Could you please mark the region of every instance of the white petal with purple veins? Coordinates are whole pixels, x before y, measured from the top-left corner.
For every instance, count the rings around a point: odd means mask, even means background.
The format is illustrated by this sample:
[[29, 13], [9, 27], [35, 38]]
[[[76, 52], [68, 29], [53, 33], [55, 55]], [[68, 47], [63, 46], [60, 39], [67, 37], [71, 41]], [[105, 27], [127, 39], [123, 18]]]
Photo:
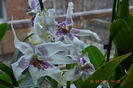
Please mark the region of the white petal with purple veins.
[[11, 65], [16, 79], [19, 80], [21, 78], [22, 74], [23, 71], [28, 67], [30, 62], [31, 56], [21, 56], [19, 60]]
[[41, 44], [36, 46], [36, 48], [35, 52], [38, 53], [38, 52], [42, 55], [43, 53], [44, 56], [48, 55], [49, 57], [61, 51], [66, 51], [68, 47], [73, 46], [70, 44], [65, 44], [59, 41], [58, 42], [54, 42]]
[[62, 82], [65, 83], [68, 81], [74, 81], [78, 79], [82, 74], [82, 70], [81, 72], [78, 68], [77, 70], [77, 67], [74, 68], [64, 73]]

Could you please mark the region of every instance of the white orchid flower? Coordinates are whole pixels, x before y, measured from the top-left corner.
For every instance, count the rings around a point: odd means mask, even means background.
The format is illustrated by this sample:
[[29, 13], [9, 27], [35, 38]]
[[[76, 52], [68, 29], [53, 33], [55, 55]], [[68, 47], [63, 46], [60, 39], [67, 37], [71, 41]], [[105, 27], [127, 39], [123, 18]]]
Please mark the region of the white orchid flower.
[[[36, 13], [40, 11], [40, 5], [39, 0], [28, 0], [28, 3], [30, 7], [32, 10], [31, 9], [30, 13]], [[46, 0], [42, 0], [43, 4]]]
[[[12, 26], [12, 30], [14, 35], [14, 43], [16, 48], [21, 51], [24, 55], [19, 58], [18, 61], [12, 64], [12, 68], [15, 76], [18, 81], [21, 78], [22, 74], [22, 73], [25, 69], [29, 67], [29, 71], [35, 83], [36, 83], [39, 78], [43, 76], [46, 76], [47, 75], [51, 77], [59, 82], [59, 79], [55, 76], [58, 75], [60, 76], [61, 72], [59, 68], [54, 66], [53, 64], [70, 64], [75, 62], [66, 56], [60, 54], [59, 52], [62, 51], [66, 51], [68, 47], [72, 46], [69, 44], [65, 44], [59, 41], [59, 42], [48, 43], [44, 43], [39, 45], [36, 45], [34, 49], [27, 43], [19, 41], [14, 30], [13, 26], [11, 25]], [[53, 71], [54, 70], [56, 71]]]
[[79, 60], [72, 57], [74, 57], [73, 54], [74, 53], [76, 53], [79, 57], [80, 55], [82, 50], [86, 47], [87, 47], [87, 44], [86, 44], [82, 41], [77, 38], [76, 36], [89, 36], [93, 35], [97, 40], [101, 40], [100, 39], [96, 33], [89, 30], [86, 30], [73, 28], [73, 22], [72, 18], [73, 12], [73, 6], [74, 6], [72, 2], [69, 2], [68, 6], [66, 19], [65, 21], [58, 24], [58, 28], [56, 34], [57, 38], [56, 36], [55, 41], [62, 41], [66, 44], [71, 44], [73, 45], [71, 49], [70, 48], [70, 53], [71, 57], [75, 60]]
[[62, 81], [62, 84], [67, 82], [68, 81], [75, 81], [79, 79], [81, 76], [83, 81], [84, 80], [92, 74], [93, 74], [94, 70], [94, 68], [92, 64], [90, 63], [88, 58], [82, 57], [81, 57], [79, 61], [79, 65], [74, 67], [75, 68], [71, 69], [64, 73]]
[[43, 25], [44, 29], [44, 31], [54, 37], [55, 37], [57, 26], [57, 22], [55, 20], [55, 9], [49, 9], [43, 14], [41, 14], [41, 24]]
[[75, 37], [76, 36], [89, 36], [93, 35], [97, 40], [101, 40], [100, 39], [96, 33], [89, 30], [86, 30], [73, 28], [73, 22], [72, 18], [73, 10], [73, 6], [74, 6], [72, 2], [69, 2], [67, 12], [66, 20], [63, 22], [58, 24], [58, 28], [56, 34], [58, 38], [59, 36], [59, 40], [61, 40], [64, 35], [67, 35], [72, 41]]
[[[30, 40], [30, 42], [33, 42], [31, 43], [36, 44], [48, 41], [48, 42], [54, 39], [52, 38], [55, 36], [56, 30], [56, 26], [57, 22], [55, 20], [55, 10], [53, 9], [49, 9], [45, 11], [44, 11], [40, 14], [41, 13], [37, 13], [33, 21], [32, 22], [33, 26], [32, 24], [32, 29], [30, 33], [29, 34], [33, 33], [34, 34], [33, 37], [29, 38]], [[37, 39], [39, 40], [36, 40]]]

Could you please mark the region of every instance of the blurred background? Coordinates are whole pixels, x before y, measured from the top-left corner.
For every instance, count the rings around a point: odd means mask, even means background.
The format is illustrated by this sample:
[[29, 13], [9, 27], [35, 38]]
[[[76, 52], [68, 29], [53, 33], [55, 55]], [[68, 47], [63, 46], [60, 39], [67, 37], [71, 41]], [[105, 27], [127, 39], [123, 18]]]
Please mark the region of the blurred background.
[[[103, 45], [104, 44], [108, 42], [109, 32], [108, 32], [111, 19], [111, 15], [113, 0], [46, 0], [45, 4], [44, 2], [44, 7], [49, 8], [54, 8], [56, 11], [56, 16], [57, 14], [56, 20], [60, 22], [64, 20], [67, 8], [67, 5], [70, 1], [74, 3], [74, 13], [73, 17], [74, 21], [74, 27], [76, 28], [83, 29], [87, 29], [91, 30], [95, 32], [100, 36], [101, 40], [102, 41], [96, 41], [94, 37], [80, 37], [81, 40], [87, 43], [89, 44], [87, 45], [95, 45], [104, 52]], [[7, 64], [9, 64], [12, 57], [13, 57], [13, 53], [16, 49], [14, 48], [13, 39], [13, 35], [10, 27], [10, 23], [12, 22], [16, 31], [17, 35], [20, 40], [23, 40], [27, 35], [27, 34], [30, 30], [30, 16], [26, 13], [29, 7], [28, 4], [27, 0], [0, 0], [0, 23], [4, 22], [8, 22], [9, 26], [9, 29], [4, 38], [0, 44], [0, 60], [6, 63]], [[130, 0], [130, 4], [131, 8], [130, 11], [133, 12], [133, 7], [132, 9], [133, 1], [133, 0]], [[11, 20], [13, 16], [13, 21], [11, 21]]]

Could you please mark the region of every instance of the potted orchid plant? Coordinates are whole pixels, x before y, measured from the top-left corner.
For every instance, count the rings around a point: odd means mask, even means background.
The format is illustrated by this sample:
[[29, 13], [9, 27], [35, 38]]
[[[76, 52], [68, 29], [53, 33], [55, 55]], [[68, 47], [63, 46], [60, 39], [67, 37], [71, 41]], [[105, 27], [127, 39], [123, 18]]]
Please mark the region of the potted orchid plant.
[[[17, 37], [12, 23], [11, 26], [13, 32], [14, 38], [14, 45], [17, 50], [15, 54], [22, 53], [22, 56], [13, 59], [12, 63], [10, 68], [1, 62], [0, 63], [0, 69], [4, 72], [0, 76], [0, 87], [3, 88], [37, 88], [42, 86], [45, 88], [49, 88], [48, 86], [55, 88], [72, 88], [73, 84], [75, 88], [111, 88], [115, 86], [119, 86], [123, 88], [131, 82], [123, 81], [121, 85], [119, 82], [125, 78], [125, 80], [129, 79], [131, 75], [133, 65], [129, 70], [129, 76], [126, 78], [125, 76], [115, 80], [114, 74], [115, 75], [114, 71], [120, 66], [122, 61], [128, 57], [133, 56], [128, 52], [122, 53], [120, 45], [126, 49], [126, 47], [117, 41], [122, 38], [120, 36], [126, 32], [121, 31], [119, 34], [114, 33], [114, 29], [120, 28], [120, 24], [123, 24], [122, 28], [129, 29], [130, 32], [130, 18], [129, 21], [129, 25], [123, 20], [126, 20], [126, 16], [132, 17], [128, 14], [123, 15], [124, 11], [120, 10], [124, 7], [122, 6], [127, 7], [125, 11], [127, 11], [129, 7], [128, 4], [128, 0], [118, 0], [117, 4], [117, 12], [116, 21], [113, 22], [110, 27], [110, 31], [113, 41], [116, 46], [116, 50], [115, 57], [108, 62], [106, 62], [106, 53], [105, 55], [95, 46], [89, 45], [80, 40], [77, 36], [94, 36], [99, 42], [100, 38], [96, 33], [91, 31], [87, 29], [80, 29], [74, 28], [74, 22], [72, 18], [74, 6], [73, 2], [69, 2], [68, 5], [65, 21], [59, 23], [56, 21], [55, 10], [53, 9], [46, 9], [41, 10], [39, 0], [27, 0], [31, 10], [27, 13], [32, 14], [31, 23], [31, 31], [27, 35], [26, 40], [28, 39], [30, 43], [24, 41], [20, 41]], [[42, 0], [43, 4], [46, 0]], [[113, 80], [116, 82], [113, 84]]]

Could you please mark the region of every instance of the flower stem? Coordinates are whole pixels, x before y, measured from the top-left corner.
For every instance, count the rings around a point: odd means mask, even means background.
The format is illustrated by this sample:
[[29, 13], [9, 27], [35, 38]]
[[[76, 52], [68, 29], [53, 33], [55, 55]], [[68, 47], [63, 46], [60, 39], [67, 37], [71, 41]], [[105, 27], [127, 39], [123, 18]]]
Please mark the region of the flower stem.
[[70, 83], [71, 85], [70, 81], [67, 81], [67, 83], [66, 88], [70, 88]]
[[43, 0], [39, 0], [41, 10], [45, 9], [44, 8], [42, 1]]

